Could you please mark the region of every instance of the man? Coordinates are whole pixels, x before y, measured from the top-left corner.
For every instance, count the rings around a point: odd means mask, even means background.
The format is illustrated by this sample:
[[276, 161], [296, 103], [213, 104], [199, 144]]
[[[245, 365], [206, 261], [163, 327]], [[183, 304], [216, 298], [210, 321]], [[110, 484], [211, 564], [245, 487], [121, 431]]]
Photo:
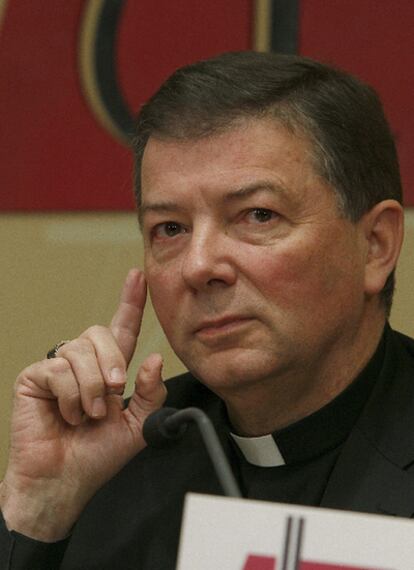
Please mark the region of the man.
[[[200, 406], [212, 417], [245, 497], [408, 516], [414, 513], [413, 439], [414, 395], [414, 344], [387, 326], [393, 287], [393, 273], [402, 242], [403, 209], [396, 151], [377, 96], [370, 88], [342, 72], [303, 58], [245, 52], [225, 55], [178, 70], [141, 110], [136, 129], [136, 195], [145, 248], [145, 271], [131, 270], [125, 284], [118, 309], [109, 328], [94, 327], [56, 349], [54, 357], [26, 368], [17, 379], [9, 465], [0, 490], [4, 524], [1, 536], [2, 568], [134, 568], [155, 569], [174, 568], [184, 494], [188, 491], [221, 492], [197, 433], [192, 432], [172, 448], [157, 451], [147, 448], [141, 432], [144, 419], [165, 402], [176, 407]], [[136, 346], [147, 284], [159, 319], [172, 346], [190, 372], [167, 383], [168, 393], [161, 379], [162, 356], [150, 354], [138, 372], [135, 391], [125, 410], [122, 400], [126, 369]]]

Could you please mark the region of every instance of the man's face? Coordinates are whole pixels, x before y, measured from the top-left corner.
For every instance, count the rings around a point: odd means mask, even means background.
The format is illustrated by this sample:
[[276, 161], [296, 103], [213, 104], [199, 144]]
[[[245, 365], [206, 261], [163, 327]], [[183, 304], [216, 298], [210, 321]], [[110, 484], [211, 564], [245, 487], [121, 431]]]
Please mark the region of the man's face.
[[222, 134], [196, 140], [183, 141], [150, 139], [145, 150], [142, 167], [142, 203], [141, 214], [145, 248], [145, 270], [153, 304], [161, 324], [174, 350], [192, 373], [218, 393], [263, 381], [275, 381], [286, 373], [320, 372], [332, 351], [342, 350], [351, 339], [363, 315], [364, 301], [364, 263], [366, 252], [361, 228], [340, 215], [332, 188], [315, 173], [311, 160], [309, 143], [287, 131], [274, 120], [246, 120], [246, 122]]

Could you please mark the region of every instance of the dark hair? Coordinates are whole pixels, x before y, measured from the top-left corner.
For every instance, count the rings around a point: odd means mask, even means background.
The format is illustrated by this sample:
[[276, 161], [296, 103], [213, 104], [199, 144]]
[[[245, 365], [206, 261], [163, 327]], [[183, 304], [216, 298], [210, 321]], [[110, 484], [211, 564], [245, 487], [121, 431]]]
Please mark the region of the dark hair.
[[[311, 142], [315, 169], [333, 188], [338, 198], [338, 205], [345, 216], [355, 222], [381, 200], [391, 198], [402, 202], [402, 191], [397, 154], [393, 138], [378, 96], [372, 88], [342, 70], [299, 56], [245, 51], [225, 54], [180, 68], [172, 74], [142, 108], [137, 119], [133, 144], [136, 160], [135, 192], [138, 205], [140, 204], [140, 178], [141, 163], [145, 147], [150, 136], [162, 139], [185, 139], [198, 138], [230, 128], [239, 120], [247, 117], [258, 118], [273, 117], [293, 132], [306, 137]], [[392, 271], [381, 294], [385, 307], [389, 312], [394, 286], [394, 273]]]

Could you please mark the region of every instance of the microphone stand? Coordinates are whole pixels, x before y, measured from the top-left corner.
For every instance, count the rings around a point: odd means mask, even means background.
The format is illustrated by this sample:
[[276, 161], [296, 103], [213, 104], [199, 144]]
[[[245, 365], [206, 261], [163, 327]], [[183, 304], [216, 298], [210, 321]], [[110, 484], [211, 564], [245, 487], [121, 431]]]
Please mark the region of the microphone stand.
[[[144, 423], [143, 434], [145, 439], [149, 445], [162, 445], [160, 438], [164, 438], [164, 442], [181, 437], [185, 430], [185, 425], [189, 422], [194, 422], [197, 424], [218, 477], [226, 496], [241, 498], [242, 496], [227, 459], [224, 453], [220, 442], [211, 421], [203, 411], [195, 407], [189, 407], [181, 410], [177, 410], [173, 408], [162, 408], [150, 415]], [[153, 433], [155, 428], [158, 433]]]

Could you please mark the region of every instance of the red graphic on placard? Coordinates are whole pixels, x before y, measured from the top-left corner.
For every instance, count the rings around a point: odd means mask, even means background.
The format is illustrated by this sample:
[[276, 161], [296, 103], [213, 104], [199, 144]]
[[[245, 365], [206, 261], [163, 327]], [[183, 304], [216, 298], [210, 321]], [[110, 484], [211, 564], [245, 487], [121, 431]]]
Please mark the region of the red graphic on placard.
[[276, 570], [276, 558], [268, 556], [250, 554], [247, 558], [245, 563], [242, 570]]
[[[378, 569], [365, 567], [333, 564], [327, 563], [302, 561], [304, 562], [299, 562], [298, 570], [386, 570], [384, 569]], [[273, 557], [257, 555], [248, 555], [247, 559], [242, 570], [276, 570], [276, 565], [277, 559]]]

